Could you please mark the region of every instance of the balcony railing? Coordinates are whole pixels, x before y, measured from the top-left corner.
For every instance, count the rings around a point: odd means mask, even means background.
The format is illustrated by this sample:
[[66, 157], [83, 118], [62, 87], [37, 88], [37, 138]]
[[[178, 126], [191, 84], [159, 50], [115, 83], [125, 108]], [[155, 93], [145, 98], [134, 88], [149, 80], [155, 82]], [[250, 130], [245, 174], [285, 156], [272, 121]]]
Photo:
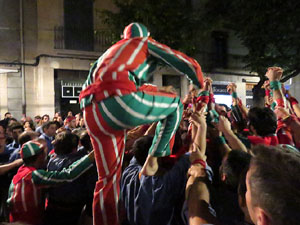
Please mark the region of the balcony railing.
[[70, 30], [66, 30], [63, 26], [54, 26], [54, 48], [57, 49], [79, 50], [84, 51], [91, 51], [102, 52], [112, 45], [113, 37], [111, 31], [102, 29], [102, 30], [87, 31], [83, 30], [74, 29]]
[[224, 56], [227, 58], [223, 58], [219, 55], [215, 53], [201, 51], [195, 57], [197, 60], [201, 65], [207, 72], [216, 69], [237, 69], [239, 70], [244, 68], [245, 64], [242, 60], [243, 56], [239, 55], [226, 54], [228, 55]]
[[[109, 30], [97, 30], [85, 32], [84, 30], [72, 30], [71, 32], [67, 30], [62, 26], [56, 26], [54, 29], [54, 49], [64, 49], [75, 50], [88, 51], [103, 52], [113, 44], [113, 33]], [[241, 69], [246, 65], [242, 61], [242, 56], [229, 54], [223, 56], [218, 54], [207, 51], [200, 51], [195, 57], [201, 65], [206, 71], [211, 71], [215, 69]], [[73, 31], [74, 35], [69, 35], [73, 33]]]

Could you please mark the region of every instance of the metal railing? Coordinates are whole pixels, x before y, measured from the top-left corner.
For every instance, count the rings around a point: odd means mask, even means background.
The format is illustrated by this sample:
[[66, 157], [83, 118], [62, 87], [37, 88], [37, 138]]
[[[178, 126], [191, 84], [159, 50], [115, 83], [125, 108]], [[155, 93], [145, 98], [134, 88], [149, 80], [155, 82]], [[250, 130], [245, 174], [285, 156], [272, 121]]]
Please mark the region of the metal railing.
[[[57, 49], [65, 49], [74, 50], [91, 51], [102, 52], [112, 45], [113, 41], [113, 36], [111, 31], [102, 29], [103, 30], [94, 30], [91, 38], [91, 36], [86, 36], [84, 30], [78, 30], [72, 29], [71, 34], [73, 31], [75, 35], [70, 39], [70, 38], [66, 39], [66, 32], [71, 32], [66, 30], [63, 26], [55, 26], [54, 29], [54, 48]], [[78, 34], [82, 34], [79, 37]]]
[[[88, 51], [103, 52], [113, 44], [113, 33], [109, 30], [101, 29], [103, 30], [94, 30], [92, 36], [86, 36], [84, 30], [73, 30], [77, 35], [72, 36], [68, 38], [65, 37], [66, 31], [63, 26], [54, 26], [54, 49], [62, 49], [77, 50]], [[229, 54], [225, 55], [224, 58], [218, 54], [207, 51], [200, 51], [195, 57], [197, 60], [205, 70], [210, 71], [217, 68], [220, 69], [241, 69], [246, 65], [242, 60], [242, 56]], [[79, 31], [80, 36], [77, 36]]]
[[221, 57], [215, 53], [202, 51], [198, 53], [195, 57], [197, 60], [206, 71], [211, 71], [214, 69], [242, 69], [245, 67], [245, 63], [243, 61], [243, 56], [239, 55], [226, 54], [226, 59], [219, 58]]

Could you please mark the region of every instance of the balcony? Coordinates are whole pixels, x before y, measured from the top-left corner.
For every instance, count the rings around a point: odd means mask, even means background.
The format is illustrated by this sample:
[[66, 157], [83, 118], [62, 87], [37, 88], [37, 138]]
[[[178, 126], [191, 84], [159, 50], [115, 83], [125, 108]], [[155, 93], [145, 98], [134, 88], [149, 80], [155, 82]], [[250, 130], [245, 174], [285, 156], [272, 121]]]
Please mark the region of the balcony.
[[[101, 29], [103, 30], [91, 30], [77, 29], [67, 30], [62, 26], [56, 26], [54, 29], [54, 49], [60, 49], [71, 50], [86, 51], [103, 52], [110, 47], [113, 43], [114, 38], [112, 32], [109, 30]], [[246, 64], [242, 60], [242, 55], [222, 54], [213, 53], [209, 51], [199, 51], [195, 57], [199, 62], [206, 72], [210, 72], [216, 69], [229, 69], [242, 70]]]
[[243, 56], [241, 55], [226, 54], [225, 56], [220, 55], [215, 53], [203, 51], [200, 51], [195, 57], [200, 64], [204, 68], [205, 72], [211, 72], [215, 70], [231, 69], [236, 70], [243, 70], [246, 65], [242, 60]]
[[63, 49], [72, 50], [87, 51], [104, 52], [107, 48], [111, 46], [113, 42], [113, 36], [111, 31], [102, 29], [103, 30], [98, 30], [70, 29], [66, 29], [62, 26], [54, 26], [54, 49]]

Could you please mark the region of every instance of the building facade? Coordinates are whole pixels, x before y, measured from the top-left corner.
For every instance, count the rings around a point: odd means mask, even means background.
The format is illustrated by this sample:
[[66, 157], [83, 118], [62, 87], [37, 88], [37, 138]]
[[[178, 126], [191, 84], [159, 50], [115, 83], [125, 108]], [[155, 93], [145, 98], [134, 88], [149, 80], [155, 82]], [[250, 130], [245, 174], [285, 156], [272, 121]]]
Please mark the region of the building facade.
[[[100, 9], [106, 9], [117, 10], [111, 0], [53, 0], [49, 1], [35, 0], [0, 0], [2, 11], [0, 15], [0, 113], [2, 117], [9, 110], [15, 118], [20, 118], [24, 112], [28, 116], [48, 114], [52, 117], [59, 110], [64, 116], [69, 109], [75, 113], [79, 112], [78, 97], [82, 85], [86, 78], [91, 64], [112, 44], [111, 32], [105, 27], [97, 14]], [[206, 47], [199, 48], [199, 53], [196, 58], [205, 72], [215, 80], [215, 89], [219, 91], [230, 82], [236, 82], [238, 86], [238, 94], [245, 101], [252, 98], [248, 94], [251, 86], [257, 82], [258, 78], [243, 70], [243, 65], [240, 59], [248, 51], [240, 43], [238, 39], [229, 32], [215, 32], [208, 43], [202, 45]], [[173, 85], [180, 96], [184, 96], [188, 90], [188, 81], [184, 76], [180, 76], [173, 70], [160, 67], [155, 74], [151, 82], [157, 85]], [[221, 90], [220, 95], [224, 94]]]

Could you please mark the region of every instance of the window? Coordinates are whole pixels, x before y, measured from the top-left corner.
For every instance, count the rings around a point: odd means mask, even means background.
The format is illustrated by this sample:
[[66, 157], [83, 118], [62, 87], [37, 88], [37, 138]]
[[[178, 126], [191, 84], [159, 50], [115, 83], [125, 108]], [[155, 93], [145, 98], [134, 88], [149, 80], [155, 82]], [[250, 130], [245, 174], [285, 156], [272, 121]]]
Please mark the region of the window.
[[228, 48], [227, 43], [228, 37], [227, 33], [223, 32], [213, 32], [212, 36], [213, 40], [213, 46], [212, 44], [213, 50], [213, 56], [212, 58], [214, 65], [215, 68], [223, 68], [223, 69], [227, 68], [227, 60]]
[[177, 95], [180, 96], [181, 96], [181, 76], [179, 75], [164, 75], [162, 76], [163, 80], [162, 85], [165, 86], [171, 86], [169, 85], [173, 86], [176, 91]]
[[93, 31], [93, 0], [64, 0], [64, 32], [65, 48], [67, 49], [89, 51], [93, 51], [94, 42]]

